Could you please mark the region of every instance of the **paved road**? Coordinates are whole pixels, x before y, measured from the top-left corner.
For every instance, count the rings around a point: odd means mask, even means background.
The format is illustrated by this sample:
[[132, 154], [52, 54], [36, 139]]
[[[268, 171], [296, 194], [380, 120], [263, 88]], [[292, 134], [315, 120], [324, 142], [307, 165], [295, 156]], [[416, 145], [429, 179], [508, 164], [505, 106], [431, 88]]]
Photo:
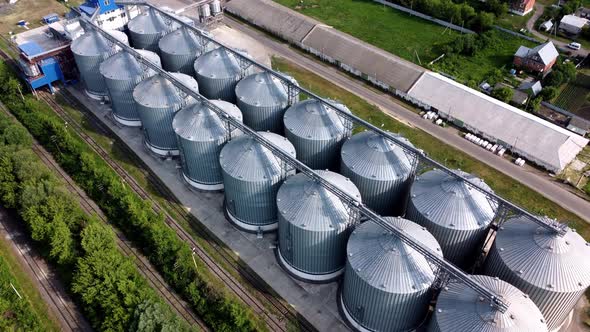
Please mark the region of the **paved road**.
[[515, 165], [508, 160], [497, 156], [467, 141], [452, 130], [443, 128], [421, 118], [415, 113], [407, 108], [399, 101], [384, 93], [373, 90], [357, 80], [350, 78], [337, 69], [305, 56], [283, 43], [275, 41], [263, 33], [249, 26], [226, 17], [224, 22], [232, 28], [240, 31], [254, 38], [266, 47], [273, 53], [283, 57], [329, 80], [333, 83], [355, 94], [376, 105], [398, 120], [429, 133], [441, 141], [465, 152], [473, 157], [506, 174], [529, 187], [581, 217], [590, 224], [590, 203], [570, 192], [566, 186], [557, 183], [544, 173], [530, 167], [520, 167]]
[[[541, 4], [537, 3], [534, 6], [535, 10], [534, 14], [527, 22], [526, 27], [528, 31], [538, 38], [542, 40], [547, 40], [548, 37], [542, 34], [536, 30], [535, 23], [538, 19], [544, 12], [545, 7]], [[568, 48], [567, 45], [568, 43], [555, 39], [549, 38], [556, 46], [557, 47], [569, 51], [574, 55], [579, 55], [584, 56], [589, 52], [583, 48], [579, 50], [573, 50]], [[554, 24], [558, 24], [558, 22], [554, 22]]]

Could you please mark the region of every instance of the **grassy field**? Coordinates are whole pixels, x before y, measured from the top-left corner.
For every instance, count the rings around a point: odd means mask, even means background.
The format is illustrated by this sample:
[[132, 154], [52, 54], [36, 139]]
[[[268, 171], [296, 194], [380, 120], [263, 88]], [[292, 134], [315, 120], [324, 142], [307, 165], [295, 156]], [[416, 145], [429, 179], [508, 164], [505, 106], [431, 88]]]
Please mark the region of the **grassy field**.
[[[304, 0], [305, 6], [296, 10], [304, 14], [315, 18], [333, 27], [410, 61], [418, 63], [415, 53], [417, 52], [422, 63], [429, 62], [438, 56], [437, 46], [454, 40], [458, 34], [441, 26], [401, 12], [389, 7], [378, 4], [368, 0]], [[299, 0], [274, 0], [277, 2], [294, 9], [301, 4]]]
[[[0, 330], [7, 331], [58, 331], [60, 330], [56, 322], [50, 318], [47, 306], [31, 279], [23, 270], [17, 258], [12, 255], [12, 250], [7, 240], [2, 238], [0, 241]], [[20, 300], [10, 285], [10, 282], [15, 287], [23, 298]]]
[[16, 23], [21, 20], [25, 20], [30, 23], [29, 27], [32, 28], [42, 25], [41, 21], [43, 16], [54, 12], [61, 15], [65, 13], [66, 9], [62, 4], [55, 0], [19, 0], [15, 5], [8, 5], [6, 0], [0, 4], [0, 33], [6, 35], [9, 31], [13, 31], [15, 33], [26, 31], [24, 29], [16, 26]]
[[453, 76], [460, 80], [465, 81], [473, 80], [477, 83], [482, 82], [491, 71], [495, 69], [510, 69], [513, 59], [514, 54], [521, 45], [532, 47], [538, 45], [528, 41], [497, 30], [492, 30], [491, 33], [495, 35], [497, 41], [478, 51], [475, 56], [451, 55], [444, 58], [440, 61], [435, 63], [433, 68]]
[[324, 79], [281, 58], [273, 58], [273, 68], [293, 75], [301, 85], [322, 96], [335, 99], [343, 102], [356, 114], [362, 118], [389, 131], [400, 133], [406, 137], [416, 146], [422, 149], [435, 159], [452, 168], [458, 168], [477, 175], [481, 177], [493, 188], [496, 193], [533, 212], [558, 218], [560, 220], [569, 222], [571, 227], [576, 228], [586, 239], [590, 239], [590, 226], [585, 221], [534, 191], [518, 182], [460, 151], [442, 143], [426, 132], [408, 126], [397, 121], [384, 113], [375, 106]]
[[579, 72], [577, 75], [576, 80], [567, 84], [561, 91], [561, 92], [557, 97], [554, 102], [555, 105], [573, 113], [577, 114], [585, 118], [590, 119], [590, 76]]
[[535, 9], [528, 14], [524, 16], [515, 15], [515, 14], [508, 13], [502, 17], [496, 19], [496, 24], [507, 29], [515, 31], [520, 32], [519, 30], [525, 28], [526, 30], [526, 24], [533, 15], [535, 11]]

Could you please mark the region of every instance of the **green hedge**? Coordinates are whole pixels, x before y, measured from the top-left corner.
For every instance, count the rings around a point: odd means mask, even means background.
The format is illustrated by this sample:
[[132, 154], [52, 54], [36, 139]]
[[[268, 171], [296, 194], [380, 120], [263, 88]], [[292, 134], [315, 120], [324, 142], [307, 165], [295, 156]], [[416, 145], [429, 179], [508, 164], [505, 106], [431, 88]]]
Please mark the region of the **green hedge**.
[[256, 317], [250, 309], [218, 284], [199, 259], [196, 269], [193, 262], [191, 248], [177, 237], [174, 231], [167, 226], [162, 215], [158, 215], [152, 210], [149, 202], [144, 201], [127, 186], [115, 172], [74, 133], [68, 130], [60, 119], [44, 104], [26, 94], [24, 103], [20, 98], [17, 86], [6, 68], [0, 68], [0, 89], [2, 93], [1, 99], [36, 139], [50, 151], [58, 162], [102, 209], [111, 222], [115, 224], [131, 239], [140, 245], [150, 260], [160, 271], [169, 284], [182, 294], [195, 310], [212, 329], [218, 331], [250, 331], [267, 330], [260, 319]]
[[[161, 301], [139, 273], [130, 258], [126, 257], [118, 250], [113, 232], [109, 228], [83, 212], [78, 203], [62, 184], [31, 150], [31, 138], [23, 127], [14, 123], [4, 113], [0, 113], [0, 186], [0, 203], [6, 207], [16, 210], [25, 224], [31, 237], [38, 245], [43, 255], [57, 266], [69, 289], [77, 298], [92, 326], [101, 331], [116, 331], [131, 330], [131, 326], [144, 326], [147, 320], [174, 331], [190, 331], [189, 327], [178, 319]], [[155, 306], [159, 308], [159, 316], [153, 317], [146, 314], [147, 309]], [[43, 330], [30, 326], [21, 330]], [[4, 326], [2, 318], [10, 315], [1, 315], [0, 328]], [[4, 306], [0, 299], [0, 311]]]

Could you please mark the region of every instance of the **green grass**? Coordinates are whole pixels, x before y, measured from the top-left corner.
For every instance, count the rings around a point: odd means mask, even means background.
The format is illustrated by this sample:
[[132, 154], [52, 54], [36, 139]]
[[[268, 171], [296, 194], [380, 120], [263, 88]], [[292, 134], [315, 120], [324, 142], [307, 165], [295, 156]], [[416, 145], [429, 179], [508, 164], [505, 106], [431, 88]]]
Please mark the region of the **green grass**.
[[477, 83], [482, 82], [493, 69], [511, 69], [514, 54], [521, 45], [534, 48], [537, 44], [497, 30], [493, 30], [489, 32], [495, 35], [496, 42], [492, 43], [483, 49], [479, 50], [475, 56], [453, 55], [447, 56], [433, 65], [433, 68], [455, 77], [461, 81], [466, 81], [473, 80]]
[[[56, 322], [50, 317], [47, 305], [41, 296], [38, 290], [28, 274], [24, 271], [6, 239], [2, 238], [0, 241], [0, 330], [11, 331], [29, 331], [33, 330], [44, 331], [58, 331], [60, 330]], [[22, 297], [22, 300], [18, 297], [10, 285], [10, 282], [14, 286]]]
[[498, 26], [518, 32], [520, 32], [520, 29], [526, 29], [526, 25], [528, 21], [533, 15], [535, 13], [535, 9], [528, 14], [524, 16], [520, 16], [515, 14], [507, 13], [503, 17], [497, 18], [496, 22], [495, 22]]
[[406, 137], [416, 146], [422, 149], [434, 159], [451, 168], [459, 168], [483, 178], [498, 194], [535, 213], [551, 216], [570, 223], [585, 239], [590, 239], [590, 226], [582, 219], [536, 192], [511, 178], [462, 152], [441, 142], [429, 134], [421, 130], [407, 126], [389, 116], [373, 105], [326, 80], [284, 59], [275, 57], [272, 61], [274, 69], [291, 74], [304, 87], [322, 96], [335, 99], [344, 103], [358, 116], [389, 131], [400, 133]]
[[428, 62], [440, 55], [437, 50], [438, 46], [449, 42], [455, 39], [458, 33], [438, 25], [391, 8], [368, 0], [304, 0], [305, 8], [295, 8], [300, 5], [300, 0], [275, 0], [275, 1], [321, 21], [353, 36], [407, 60], [418, 63], [417, 52], [422, 63]]

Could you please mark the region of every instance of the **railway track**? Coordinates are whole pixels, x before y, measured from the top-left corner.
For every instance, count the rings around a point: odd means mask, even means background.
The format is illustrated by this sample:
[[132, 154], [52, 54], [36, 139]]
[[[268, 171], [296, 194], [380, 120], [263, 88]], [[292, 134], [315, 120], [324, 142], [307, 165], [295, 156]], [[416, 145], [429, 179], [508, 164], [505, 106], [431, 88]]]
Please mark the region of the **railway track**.
[[[40, 256], [30, 254], [35, 251], [29, 247], [27, 236], [19, 229], [10, 226], [7, 221], [0, 217], [0, 226], [11, 236], [11, 240], [14, 241], [16, 249], [31, 272], [38, 281], [38, 285], [41, 287], [41, 291], [47, 294], [45, 298], [54, 313], [56, 314], [62, 328], [67, 331], [92, 331], [92, 329], [77, 309], [74, 303], [71, 299], [60, 296], [67, 293], [63, 285], [59, 284], [52, 278], [46, 274], [51, 269]], [[0, 102], [0, 110], [12, 117], [12, 115]], [[22, 244], [17, 241], [18, 236], [26, 240], [27, 243]]]
[[[156, 270], [143, 255], [139, 254], [137, 249], [133, 247], [121, 232], [114, 228], [117, 245], [126, 256], [133, 257], [140, 273], [145, 277], [149, 284], [158, 294], [162, 298], [168, 303], [175, 313], [182, 317], [185, 321], [191, 325], [197, 325], [202, 331], [209, 331], [209, 328], [192, 311], [189, 304], [182, 300], [168, 284], [163, 279]], [[77, 196], [83, 210], [90, 215], [94, 215], [107, 225], [108, 221], [104, 214], [96, 204], [86, 196], [85, 192], [81, 190], [63, 169], [57, 163], [47, 151], [36, 142], [33, 146], [33, 150], [39, 157], [45, 165], [52, 169], [64, 179], [70, 191]]]
[[[101, 134], [123, 144], [119, 144], [140, 168], [151, 184], [162, 196], [167, 198], [166, 206], [169, 210], [173, 211], [192, 227], [199, 236], [203, 238], [223, 261], [224, 265], [239, 275], [253, 287], [255, 295], [233, 277], [222, 265], [215, 261], [169, 213], [124, 169], [110, 157], [109, 153], [98, 144], [91, 136], [87, 135], [79, 123], [69, 115], [53, 97], [46, 92], [40, 92], [36, 95], [43, 100], [93, 149], [142, 199], [150, 201], [155, 212], [164, 214], [166, 223], [176, 232], [180, 239], [189, 244], [193, 249], [194, 254], [199, 257], [210, 271], [214, 274], [238, 297], [266, 322], [271, 331], [288, 331], [287, 325], [288, 321], [297, 326], [300, 331], [317, 331], [314, 327], [302, 317], [287, 303], [274, 294], [271, 288], [242, 262], [235, 259], [231, 250], [224, 246], [223, 242], [214, 236], [193, 216], [189, 215], [172, 192], [162, 182], [135, 154], [125, 143], [118, 139], [111, 129], [107, 126], [66, 90], [59, 89], [58, 93], [70, 104], [79, 110], [93, 127]], [[11, 60], [7, 54], [2, 52], [5, 59]]]
[[[169, 286], [145, 257], [137, 251], [118, 229], [113, 229], [115, 233], [117, 245], [124, 254], [129, 257], [135, 257], [134, 261], [139, 271], [146, 279], [148, 283], [167, 304], [172, 308], [174, 312], [191, 325], [197, 325], [201, 331], [210, 331], [206, 324], [193, 312], [188, 303], [181, 299], [179, 295]], [[44, 164], [61, 176], [66, 183], [71, 192], [77, 196], [83, 210], [89, 214], [94, 215], [104, 223], [109, 224], [107, 218], [97, 205], [91, 200], [86, 195], [57, 163], [53, 158], [38, 142], [34, 141], [32, 149]], [[65, 314], [58, 311], [63, 316], [65, 323], [76, 320]], [[46, 98], [52, 98], [51, 96], [47, 97], [47, 93], [43, 92], [40, 96], [45, 102], [51, 102]], [[13, 61], [6, 53], [2, 51], [1, 55], [4, 60], [9, 61]], [[2, 111], [14, 119], [14, 116], [2, 105]], [[53, 301], [58, 301], [52, 297], [49, 298]], [[32, 268], [33, 271], [40, 271], [37, 269]], [[11, 63], [14, 69], [14, 64]]]

